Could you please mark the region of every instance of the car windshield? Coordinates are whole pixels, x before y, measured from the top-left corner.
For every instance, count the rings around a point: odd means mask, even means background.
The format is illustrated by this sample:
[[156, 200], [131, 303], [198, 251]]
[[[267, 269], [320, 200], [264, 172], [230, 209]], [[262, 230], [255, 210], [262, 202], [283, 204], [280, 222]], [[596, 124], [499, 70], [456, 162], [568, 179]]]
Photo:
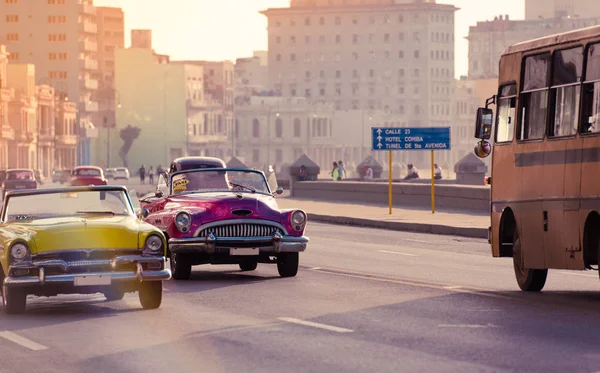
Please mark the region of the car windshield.
[[24, 171], [9, 171], [6, 176], [7, 180], [33, 180], [34, 176], [32, 171], [22, 170]]
[[50, 192], [11, 196], [8, 199], [5, 210], [4, 221], [26, 220], [56, 217], [84, 216], [89, 215], [118, 215], [122, 216], [129, 215], [133, 213], [130, 205], [128, 196], [123, 190], [91, 190], [89, 191]]
[[77, 176], [101, 176], [101, 174], [99, 170], [93, 169], [79, 169], [74, 172], [74, 174]]
[[252, 193], [256, 192], [261, 193], [269, 193], [270, 191], [264, 175], [260, 172], [252, 170], [209, 169], [184, 172], [173, 175], [171, 182], [173, 194], [178, 194], [204, 192], [235, 191]]

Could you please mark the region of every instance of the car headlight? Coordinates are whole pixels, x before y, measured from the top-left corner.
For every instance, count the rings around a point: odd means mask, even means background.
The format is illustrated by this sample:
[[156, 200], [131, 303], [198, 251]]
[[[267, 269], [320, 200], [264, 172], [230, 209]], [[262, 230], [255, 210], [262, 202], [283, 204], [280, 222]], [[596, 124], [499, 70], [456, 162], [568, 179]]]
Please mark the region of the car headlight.
[[145, 250], [146, 252], [155, 253], [155, 254], [160, 252], [162, 248], [163, 244], [163, 241], [160, 236], [154, 234], [149, 236], [146, 240], [145, 245]]
[[25, 260], [29, 259], [30, 255], [28, 247], [23, 243], [17, 243], [12, 246], [10, 251], [11, 257], [14, 261], [19, 262], [25, 261]]
[[186, 212], [181, 212], [176, 215], [175, 219], [175, 223], [177, 227], [177, 228], [180, 232], [185, 233], [189, 231], [191, 224], [191, 215]]
[[300, 230], [302, 227], [306, 222], [306, 215], [303, 211], [299, 210], [292, 212], [291, 219], [291, 221], [293, 226], [295, 230]]

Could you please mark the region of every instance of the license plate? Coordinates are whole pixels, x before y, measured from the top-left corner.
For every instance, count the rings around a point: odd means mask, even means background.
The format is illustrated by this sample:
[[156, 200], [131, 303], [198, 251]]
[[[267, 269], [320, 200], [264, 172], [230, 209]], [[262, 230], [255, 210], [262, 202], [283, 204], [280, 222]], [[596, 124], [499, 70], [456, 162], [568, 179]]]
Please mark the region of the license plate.
[[107, 285], [111, 285], [111, 277], [109, 276], [83, 276], [79, 277], [75, 277], [74, 286], [88, 286]]
[[18, 185], [17, 184], [16, 189], [25, 189], [28, 187], [24, 185]]
[[241, 256], [250, 255], [259, 255], [260, 251], [258, 248], [232, 248], [234, 249], [230, 249], [230, 255], [234, 256], [238, 256], [243, 255]]

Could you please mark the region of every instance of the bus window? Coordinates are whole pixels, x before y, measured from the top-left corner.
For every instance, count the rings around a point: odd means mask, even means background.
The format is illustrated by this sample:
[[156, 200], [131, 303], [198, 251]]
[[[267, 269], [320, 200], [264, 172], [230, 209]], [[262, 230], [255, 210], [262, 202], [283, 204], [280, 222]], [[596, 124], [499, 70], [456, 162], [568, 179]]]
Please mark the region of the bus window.
[[583, 85], [582, 100], [581, 133], [596, 133], [600, 132], [600, 44], [593, 44], [588, 49], [585, 77], [585, 81]]
[[496, 142], [512, 142], [514, 134], [514, 130], [516, 99], [516, 84], [512, 84], [503, 87], [500, 89], [500, 93], [498, 101], [498, 123], [496, 131]]
[[525, 58], [525, 69], [523, 89], [521, 93], [521, 111], [519, 127], [519, 140], [543, 139], [545, 133], [547, 108], [548, 86], [548, 74], [550, 58], [550, 54], [543, 54]]
[[554, 113], [551, 116], [551, 123], [549, 136], [554, 137], [575, 135], [577, 131], [577, 123], [579, 115], [580, 88], [583, 66], [583, 48], [579, 47], [565, 50], [556, 51], [554, 55], [552, 68], [553, 72], [552, 76], [551, 101]]

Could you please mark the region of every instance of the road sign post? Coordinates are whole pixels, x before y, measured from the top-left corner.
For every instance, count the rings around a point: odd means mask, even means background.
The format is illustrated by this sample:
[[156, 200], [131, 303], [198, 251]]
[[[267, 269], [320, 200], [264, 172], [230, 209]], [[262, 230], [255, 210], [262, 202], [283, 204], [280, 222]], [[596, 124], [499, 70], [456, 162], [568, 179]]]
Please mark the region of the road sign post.
[[409, 150], [431, 150], [431, 184], [432, 206], [432, 213], [435, 213], [435, 195], [434, 150], [451, 150], [450, 127], [399, 128], [379, 127], [372, 127], [372, 151], [389, 151], [389, 192], [389, 214], [392, 215], [392, 196], [393, 192], [392, 181], [392, 151]]

